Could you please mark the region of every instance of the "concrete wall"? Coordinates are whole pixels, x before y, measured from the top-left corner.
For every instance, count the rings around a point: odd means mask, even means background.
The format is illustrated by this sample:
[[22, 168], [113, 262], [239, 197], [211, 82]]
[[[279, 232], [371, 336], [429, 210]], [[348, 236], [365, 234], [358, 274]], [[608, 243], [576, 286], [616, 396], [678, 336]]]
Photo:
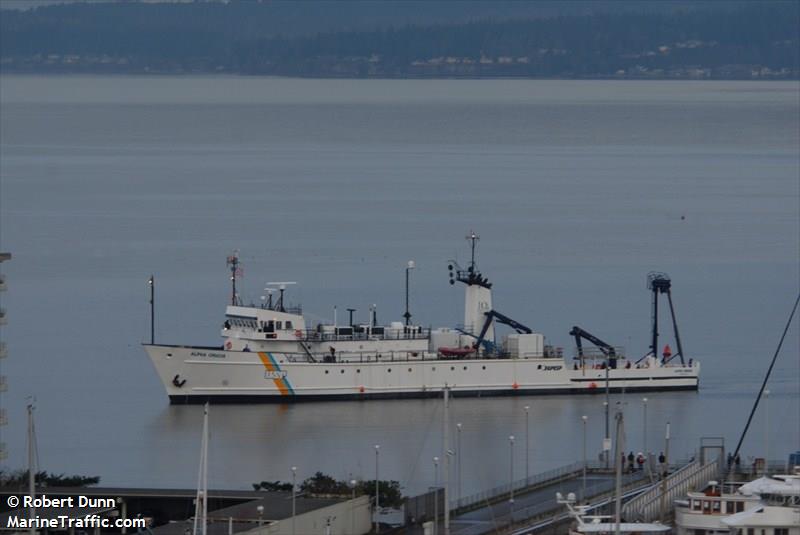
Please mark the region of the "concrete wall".
[[[371, 528], [371, 517], [370, 498], [366, 496], [360, 496], [355, 499], [295, 516], [295, 535], [344, 535], [362, 535], [368, 533]], [[247, 535], [292, 535], [292, 519], [289, 518], [246, 532]], [[330, 517], [330, 531], [328, 532], [327, 521]]]

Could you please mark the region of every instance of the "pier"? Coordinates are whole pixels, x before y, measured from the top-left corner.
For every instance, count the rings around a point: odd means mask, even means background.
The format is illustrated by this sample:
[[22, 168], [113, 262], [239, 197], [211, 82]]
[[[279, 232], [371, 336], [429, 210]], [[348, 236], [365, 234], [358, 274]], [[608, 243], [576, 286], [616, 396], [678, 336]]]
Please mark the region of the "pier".
[[[556, 493], [574, 493], [580, 502], [593, 503], [612, 495], [615, 487], [614, 474], [602, 463], [594, 461], [586, 464], [586, 476], [584, 485], [584, 464], [580, 462], [567, 465], [469, 496], [451, 501], [450, 535], [480, 535], [486, 533], [510, 533], [517, 527], [532, 524], [544, 519], [548, 519], [563, 511], [563, 506], [556, 503]], [[425, 534], [423, 523], [433, 520], [434, 510], [440, 515], [444, 509], [441, 488], [409, 499], [406, 503], [406, 525], [404, 533], [415, 534]], [[639, 470], [622, 475], [623, 492], [640, 491], [651, 485], [652, 481], [647, 470]], [[436, 533], [445, 533], [440, 525]]]

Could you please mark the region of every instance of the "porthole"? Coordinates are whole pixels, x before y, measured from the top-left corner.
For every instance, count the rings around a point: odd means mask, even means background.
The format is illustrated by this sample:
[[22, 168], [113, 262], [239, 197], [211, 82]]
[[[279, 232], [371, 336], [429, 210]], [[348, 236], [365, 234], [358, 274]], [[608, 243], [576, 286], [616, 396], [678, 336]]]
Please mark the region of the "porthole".
[[388, 373], [392, 373], [390, 372], [392, 371], [390, 367], [387, 371]]
[[339, 371], [341, 372], [339, 373], [344, 374], [345, 372], [345, 370], [343, 369]]
[[483, 370], [486, 370], [486, 366], [484, 364], [482, 367]]
[[325, 370], [325, 374], [329, 374], [329, 370]]
[[538, 365], [537, 368], [537, 369], [541, 370], [542, 369], [542, 365]]
[[451, 366], [451, 371], [454, 371], [455, 369], [455, 367], [453, 366]]
[[361, 371], [362, 370], [358, 369], [357, 368], [356, 373], [360, 373]]
[[467, 366], [463, 366], [463, 370], [467, 370], [468, 369]]
[[434, 367], [436, 366], [432, 367], [432, 371], [436, 371], [436, 367]]
[[412, 372], [412, 368], [408, 368], [408, 372]]

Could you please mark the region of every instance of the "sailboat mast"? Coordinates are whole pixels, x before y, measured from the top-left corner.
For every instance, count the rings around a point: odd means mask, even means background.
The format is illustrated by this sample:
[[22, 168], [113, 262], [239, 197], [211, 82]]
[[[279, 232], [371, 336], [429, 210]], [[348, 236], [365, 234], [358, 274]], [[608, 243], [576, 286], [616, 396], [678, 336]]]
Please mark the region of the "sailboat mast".
[[[208, 420], [209, 406], [208, 401], [204, 406], [203, 433], [202, 432], [200, 463], [198, 473], [198, 486], [195, 504], [195, 512], [193, 528], [193, 535], [207, 535], [207, 481], [208, 449]], [[198, 523], [201, 529], [198, 532]]]
[[29, 531], [30, 535], [36, 535], [36, 531], [34, 522], [36, 515], [35, 498], [36, 494], [35, 487], [35, 477], [38, 469], [36, 461], [35, 431], [34, 422], [34, 405], [32, 403], [27, 406], [28, 424], [28, 441], [28, 476], [29, 494], [31, 501], [31, 505], [29, 509], [29, 516], [32, 523]]
[[450, 518], [449, 495], [450, 449], [449, 446], [449, 388], [445, 383], [444, 392], [443, 431], [443, 454], [444, 464], [443, 471], [444, 503], [444, 535], [450, 535], [450, 529], [449, 522]]

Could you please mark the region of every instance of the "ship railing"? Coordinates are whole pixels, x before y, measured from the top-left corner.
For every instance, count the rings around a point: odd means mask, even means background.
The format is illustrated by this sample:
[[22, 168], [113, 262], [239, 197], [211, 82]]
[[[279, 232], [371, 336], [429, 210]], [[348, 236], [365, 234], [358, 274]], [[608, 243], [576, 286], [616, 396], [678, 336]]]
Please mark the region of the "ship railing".
[[[582, 349], [583, 357], [580, 356], [577, 346], [575, 345], [573, 353], [576, 360], [580, 360], [582, 358], [585, 362], [586, 360], [599, 361], [604, 361], [609, 358], [600, 348], [594, 347], [583, 347]], [[626, 359], [625, 352], [625, 348], [622, 346], [613, 346], [616, 359]]]
[[[519, 357], [506, 353], [494, 353], [490, 355], [478, 355], [474, 354], [458, 356], [443, 356], [436, 352], [426, 350], [378, 351], [372, 350], [370, 351], [341, 351], [334, 354], [327, 352], [313, 352], [312, 354], [318, 363], [358, 363], [381, 362], [418, 362], [422, 361], [435, 362], [468, 362], [476, 360], [524, 360], [530, 357]], [[289, 362], [305, 362], [309, 360], [308, 353], [295, 352], [291, 353], [283, 352]], [[539, 356], [529, 358], [543, 358]]]
[[392, 329], [384, 327], [381, 334], [370, 332], [355, 332], [349, 335], [320, 331], [316, 329], [308, 329], [304, 331], [300, 331], [299, 339], [303, 341], [314, 342], [358, 341], [381, 340], [426, 340], [430, 338], [431, 329], [427, 328], [421, 328], [407, 331], [398, 329]]
[[286, 305], [281, 307], [275, 304], [269, 305], [262, 303], [258, 305], [251, 302], [248, 307], [254, 308], [258, 308], [262, 310], [268, 310], [287, 313], [297, 315], [302, 315], [302, 305]]
[[[405, 351], [392, 351], [377, 353], [374, 351], [344, 352], [333, 354], [322, 352], [313, 353], [317, 363], [336, 364], [348, 364], [367, 363], [412, 362], [439, 360], [434, 353], [423, 351], [416, 351], [409, 350]], [[284, 353], [288, 362], [309, 362], [308, 354], [304, 353]]]

